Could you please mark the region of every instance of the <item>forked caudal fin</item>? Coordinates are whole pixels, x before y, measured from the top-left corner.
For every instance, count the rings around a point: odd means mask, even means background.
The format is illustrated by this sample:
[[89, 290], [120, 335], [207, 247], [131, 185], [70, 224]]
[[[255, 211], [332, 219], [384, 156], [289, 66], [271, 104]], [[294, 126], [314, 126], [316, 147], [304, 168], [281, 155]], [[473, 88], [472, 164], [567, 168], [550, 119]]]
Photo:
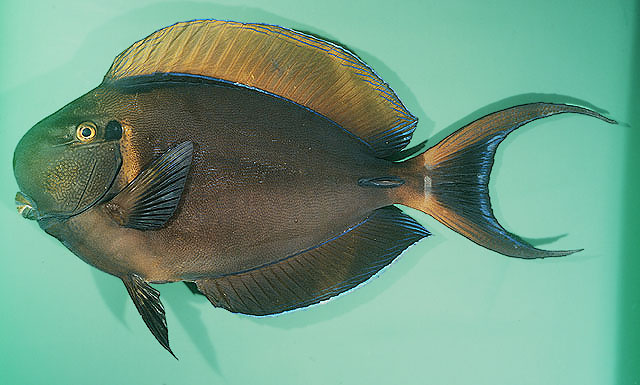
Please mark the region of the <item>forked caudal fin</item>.
[[581, 250], [548, 251], [537, 249], [520, 238], [506, 231], [498, 222], [492, 212], [488, 191], [489, 176], [497, 147], [508, 134], [523, 125], [534, 120], [562, 113], [575, 113], [592, 116], [614, 125], [616, 122], [588, 109], [576, 106], [561, 104], [533, 103], [513, 107], [489, 114], [469, 124], [450, 135], [421, 155], [409, 160], [424, 176], [424, 187], [422, 191], [414, 192], [407, 202], [401, 202], [425, 212], [447, 226], [478, 244], [507, 256], [523, 258], [539, 258], [564, 256]]

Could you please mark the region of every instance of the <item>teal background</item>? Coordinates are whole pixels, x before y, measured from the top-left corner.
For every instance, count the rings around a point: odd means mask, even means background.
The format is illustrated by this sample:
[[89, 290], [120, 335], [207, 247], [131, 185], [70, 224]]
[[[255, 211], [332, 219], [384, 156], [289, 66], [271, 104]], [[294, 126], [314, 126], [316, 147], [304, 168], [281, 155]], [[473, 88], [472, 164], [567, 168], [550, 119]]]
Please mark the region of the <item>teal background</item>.
[[[80, 1], [2, 2], [0, 6], [0, 181], [0, 384], [524, 384], [640, 384], [639, 313], [638, 172], [640, 61], [638, 22], [640, 7], [631, 1], [538, 1], [508, 0], [474, 1], [246, 1], [234, 2]], [[614, 126], [583, 116], [558, 116], [528, 125], [511, 135], [499, 149], [490, 185], [494, 211], [505, 227], [546, 249], [585, 248], [583, 252], [561, 259], [527, 261], [508, 258], [478, 247], [422, 213], [406, 209], [435, 235], [407, 250], [398, 261], [365, 286], [323, 305], [275, 317], [253, 318], [215, 309], [202, 297], [192, 295], [183, 284], [157, 285], [165, 305], [172, 348], [180, 359], [176, 361], [157, 344], [141, 320], [119, 280], [87, 266], [55, 240], [17, 214], [12, 200], [17, 190], [11, 167], [13, 148], [30, 126], [98, 84], [116, 55], [137, 40], [166, 25], [198, 17], [272, 23], [313, 33], [343, 43], [373, 67], [420, 120], [414, 141], [428, 139], [433, 144], [470, 119], [499, 108], [529, 100], [578, 101], [608, 111], [608, 115], [626, 124]]]

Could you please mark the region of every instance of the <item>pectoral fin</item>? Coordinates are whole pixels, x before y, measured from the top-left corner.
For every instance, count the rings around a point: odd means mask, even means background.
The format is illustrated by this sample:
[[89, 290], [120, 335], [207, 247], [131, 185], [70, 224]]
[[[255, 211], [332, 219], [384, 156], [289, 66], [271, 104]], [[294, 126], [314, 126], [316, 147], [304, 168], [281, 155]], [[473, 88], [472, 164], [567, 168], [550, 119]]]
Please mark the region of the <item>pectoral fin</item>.
[[144, 170], [126, 187], [105, 206], [116, 222], [123, 226], [143, 230], [151, 230], [160, 228], [166, 223], [176, 210], [183, 191], [192, 160], [193, 146], [191, 142], [184, 142], [173, 148], [156, 160]]
[[168, 331], [166, 321], [164, 308], [159, 298], [160, 293], [152, 287], [138, 275], [133, 274], [122, 279], [130, 296], [148, 328], [162, 346], [177, 359], [177, 358], [170, 348], [168, 337]]

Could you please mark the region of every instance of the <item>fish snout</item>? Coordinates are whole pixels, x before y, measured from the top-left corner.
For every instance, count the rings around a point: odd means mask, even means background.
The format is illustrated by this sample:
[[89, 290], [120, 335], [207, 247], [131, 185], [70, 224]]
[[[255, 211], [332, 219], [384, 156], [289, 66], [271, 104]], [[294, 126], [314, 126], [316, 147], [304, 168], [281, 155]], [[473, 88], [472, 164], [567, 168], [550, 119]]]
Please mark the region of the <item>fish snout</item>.
[[38, 212], [36, 208], [34, 203], [27, 196], [20, 192], [18, 192], [15, 197], [15, 202], [18, 212], [25, 218], [31, 220], [36, 220], [38, 217]]

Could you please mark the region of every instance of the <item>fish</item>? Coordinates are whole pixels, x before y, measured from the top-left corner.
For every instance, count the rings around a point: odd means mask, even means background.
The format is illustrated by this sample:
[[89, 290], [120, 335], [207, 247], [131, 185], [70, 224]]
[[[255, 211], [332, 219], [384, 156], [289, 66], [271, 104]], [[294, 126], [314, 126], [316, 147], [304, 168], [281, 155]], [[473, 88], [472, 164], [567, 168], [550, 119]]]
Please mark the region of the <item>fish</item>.
[[492, 212], [488, 184], [496, 150], [508, 134], [534, 120], [565, 113], [587, 115], [615, 125], [616, 121], [581, 105], [540, 102], [524, 104], [496, 111], [467, 124], [426, 150], [424, 142], [408, 148], [419, 119], [410, 113], [393, 90], [375, 72], [347, 48], [311, 35], [274, 25], [209, 19], [176, 23], [139, 40], [116, 57], [100, 85], [34, 125], [20, 140], [14, 152], [13, 169], [19, 190], [15, 199], [18, 212], [55, 238], [86, 263], [121, 279], [140, 315], [154, 337], [171, 355], [166, 318], [159, 291], [150, 284], [183, 281], [207, 297], [212, 305], [236, 313], [258, 316], [279, 314], [321, 303], [363, 284], [396, 259], [405, 249], [431, 234], [425, 227], [400, 209], [400, 205], [420, 210], [482, 247], [510, 257], [529, 259], [566, 256], [580, 250], [540, 250], [501, 226]]

